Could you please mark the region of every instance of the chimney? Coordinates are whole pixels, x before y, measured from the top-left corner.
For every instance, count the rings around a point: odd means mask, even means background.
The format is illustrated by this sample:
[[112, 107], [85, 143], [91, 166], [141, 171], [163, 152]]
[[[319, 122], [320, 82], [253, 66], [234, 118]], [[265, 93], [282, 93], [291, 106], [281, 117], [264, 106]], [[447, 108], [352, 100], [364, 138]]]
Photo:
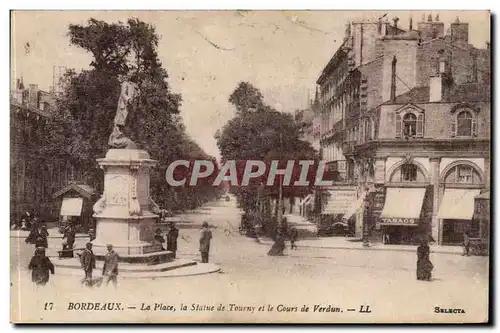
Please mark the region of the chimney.
[[393, 101], [395, 100], [396, 96], [396, 67], [397, 61], [396, 56], [394, 56], [392, 61], [391, 74], [391, 83], [390, 100]]
[[443, 90], [443, 86], [442, 82], [443, 78], [442, 79], [441, 75], [437, 75], [430, 78], [429, 103], [430, 102], [439, 102], [442, 100]]
[[410, 17], [409, 26], [409, 31], [411, 32], [413, 29], [413, 22], [412, 17]]
[[396, 31], [395, 34], [397, 34], [397, 33], [398, 24], [397, 26], [399, 19], [398, 17], [394, 17], [393, 19], [395, 31]]
[[33, 107], [38, 107], [38, 85], [36, 84], [30, 84], [29, 87], [29, 105]]
[[458, 41], [462, 41], [463, 42], [468, 43], [469, 26], [468, 23], [461, 23], [458, 17], [454, 23], [451, 23], [450, 29], [451, 33], [451, 38], [453, 43]]

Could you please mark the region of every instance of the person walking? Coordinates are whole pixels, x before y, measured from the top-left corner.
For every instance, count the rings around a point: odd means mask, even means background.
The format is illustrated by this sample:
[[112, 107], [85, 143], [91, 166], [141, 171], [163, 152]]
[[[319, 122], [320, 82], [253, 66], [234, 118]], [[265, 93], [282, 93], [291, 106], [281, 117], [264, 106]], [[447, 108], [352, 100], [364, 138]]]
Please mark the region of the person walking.
[[430, 249], [427, 242], [427, 239], [422, 239], [420, 244], [417, 249], [417, 280], [421, 280], [430, 281], [432, 275], [431, 273], [434, 267], [429, 258], [430, 253]]
[[176, 227], [174, 222], [171, 222], [169, 230], [167, 236], [167, 251], [172, 251], [173, 253], [173, 257], [176, 258], [177, 244], [177, 240], [179, 235], [179, 231]]
[[28, 269], [32, 271], [32, 281], [35, 285], [40, 286], [44, 286], [49, 280], [50, 274], [48, 273], [55, 274], [54, 266], [50, 260], [45, 254], [45, 248], [40, 247], [35, 250], [34, 256], [31, 259], [29, 264]]
[[297, 249], [297, 245], [294, 243], [297, 241], [298, 237], [298, 231], [295, 227], [291, 227], [289, 232], [289, 236], [291, 245], [291, 249]]
[[107, 287], [111, 281], [116, 289], [117, 284], [118, 266], [119, 255], [113, 250], [113, 244], [107, 244], [107, 249], [108, 251], [104, 259], [104, 263], [102, 275], [103, 275]]
[[81, 266], [85, 274], [85, 278], [82, 281], [82, 283], [87, 285], [88, 286], [92, 286], [92, 275], [93, 271], [96, 267], [96, 261], [95, 256], [92, 250], [92, 243], [88, 242], [85, 249], [80, 255]]
[[463, 240], [462, 244], [463, 248], [463, 252], [462, 256], [469, 256], [470, 242], [470, 237], [468, 232], [466, 230], [463, 234]]
[[203, 263], [208, 263], [209, 261], [209, 256], [210, 244], [212, 236], [212, 233], [209, 228], [207, 222], [203, 222], [202, 227], [203, 225], [203, 227], [200, 232], [200, 241], [199, 239], [200, 246], [199, 250], [201, 254], [202, 262]]

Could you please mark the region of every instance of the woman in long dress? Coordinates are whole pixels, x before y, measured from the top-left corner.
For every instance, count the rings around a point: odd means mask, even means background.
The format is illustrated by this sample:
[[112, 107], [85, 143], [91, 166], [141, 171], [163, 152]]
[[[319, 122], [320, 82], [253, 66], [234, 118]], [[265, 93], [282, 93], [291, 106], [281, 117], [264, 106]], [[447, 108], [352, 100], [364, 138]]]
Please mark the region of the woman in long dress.
[[417, 249], [417, 280], [421, 280], [430, 281], [432, 275], [433, 265], [429, 258], [430, 253], [430, 249], [427, 243], [427, 240], [422, 240], [421, 243]]
[[37, 248], [34, 255], [31, 259], [28, 267], [32, 272], [32, 281], [37, 285], [42, 286], [46, 284], [49, 280], [49, 272], [54, 275], [54, 266], [51, 262], [49, 258], [45, 256], [45, 248]]
[[284, 255], [285, 243], [285, 239], [283, 234], [280, 230], [277, 235], [274, 243], [270, 250], [269, 249], [268, 255], [273, 256], [282, 256]]

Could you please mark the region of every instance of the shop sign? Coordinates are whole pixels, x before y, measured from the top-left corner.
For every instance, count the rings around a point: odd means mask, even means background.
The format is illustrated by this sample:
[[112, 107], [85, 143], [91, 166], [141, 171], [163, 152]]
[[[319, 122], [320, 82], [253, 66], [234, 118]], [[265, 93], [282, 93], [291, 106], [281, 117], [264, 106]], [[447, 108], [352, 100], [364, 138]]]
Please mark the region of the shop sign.
[[415, 219], [411, 218], [382, 218], [381, 220], [383, 224], [405, 225], [411, 224], [415, 224], [417, 223]]

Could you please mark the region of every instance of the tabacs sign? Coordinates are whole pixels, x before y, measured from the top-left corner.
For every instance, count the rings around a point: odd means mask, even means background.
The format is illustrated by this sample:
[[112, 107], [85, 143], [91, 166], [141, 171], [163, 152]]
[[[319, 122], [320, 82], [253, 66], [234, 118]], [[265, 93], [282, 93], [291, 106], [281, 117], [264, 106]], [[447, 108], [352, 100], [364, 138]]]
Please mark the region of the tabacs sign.
[[415, 224], [417, 223], [415, 219], [411, 218], [381, 218], [382, 224], [401, 225]]

